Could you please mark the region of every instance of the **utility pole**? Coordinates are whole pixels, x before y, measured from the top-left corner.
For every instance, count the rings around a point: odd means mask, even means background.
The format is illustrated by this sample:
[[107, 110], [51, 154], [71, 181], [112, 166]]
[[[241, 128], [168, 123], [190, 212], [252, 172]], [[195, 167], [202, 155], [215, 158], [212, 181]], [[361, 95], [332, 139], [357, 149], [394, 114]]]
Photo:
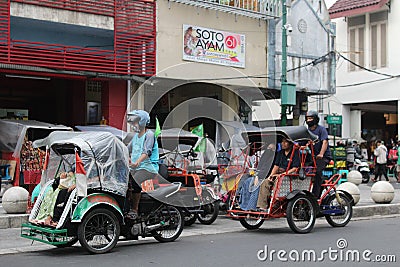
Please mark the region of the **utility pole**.
[[287, 126], [287, 108], [291, 106], [296, 106], [296, 84], [288, 83], [287, 80], [287, 30], [292, 31], [291, 25], [287, 24], [287, 9], [286, 0], [282, 0], [282, 54], [281, 89], [281, 126]]
[[287, 31], [286, 27], [287, 21], [287, 11], [286, 0], [281, 0], [282, 4], [282, 58], [281, 85], [281, 126], [286, 126], [287, 124], [287, 107], [286, 103], [284, 103], [283, 99], [287, 92], [286, 91], [287, 87], [285, 85], [287, 81]]

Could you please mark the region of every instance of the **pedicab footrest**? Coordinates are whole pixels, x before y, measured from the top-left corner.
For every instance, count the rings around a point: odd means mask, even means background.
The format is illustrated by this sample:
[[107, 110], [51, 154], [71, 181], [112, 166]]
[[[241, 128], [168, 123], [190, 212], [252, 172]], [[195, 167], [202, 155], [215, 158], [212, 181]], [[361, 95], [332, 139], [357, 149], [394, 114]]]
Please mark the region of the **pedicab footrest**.
[[41, 242], [52, 245], [60, 245], [67, 244], [69, 240], [68, 237], [67, 233], [67, 229], [56, 229], [38, 226], [30, 223], [23, 223], [21, 226], [21, 232], [20, 236], [29, 239]]

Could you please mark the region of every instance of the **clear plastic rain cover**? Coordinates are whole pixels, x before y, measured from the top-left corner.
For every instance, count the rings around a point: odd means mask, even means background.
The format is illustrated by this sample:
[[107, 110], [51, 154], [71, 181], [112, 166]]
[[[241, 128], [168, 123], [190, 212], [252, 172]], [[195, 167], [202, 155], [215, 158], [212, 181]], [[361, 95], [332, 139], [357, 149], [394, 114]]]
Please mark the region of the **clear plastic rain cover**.
[[77, 148], [78, 153], [83, 163], [86, 173], [88, 189], [97, 189], [125, 196], [128, 188], [129, 168], [128, 162], [129, 158], [128, 149], [119, 139], [112, 134], [107, 132], [67, 132], [55, 131], [43, 139], [37, 140], [32, 144], [36, 147], [48, 148], [50, 152], [48, 167], [43, 172], [41, 183], [42, 185], [48, 181], [55, 178], [63, 171], [75, 171], [75, 149]]

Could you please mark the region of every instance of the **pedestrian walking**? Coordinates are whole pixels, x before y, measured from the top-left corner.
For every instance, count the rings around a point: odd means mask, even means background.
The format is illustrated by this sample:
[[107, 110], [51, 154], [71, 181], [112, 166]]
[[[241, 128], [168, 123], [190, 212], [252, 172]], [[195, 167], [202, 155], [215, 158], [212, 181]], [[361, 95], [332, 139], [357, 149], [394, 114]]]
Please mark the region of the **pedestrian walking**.
[[374, 154], [376, 157], [376, 165], [375, 169], [376, 169], [375, 179], [372, 179], [373, 182], [376, 182], [378, 179], [378, 177], [380, 181], [383, 174], [385, 178], [388, 182], [389, 181], [386, 169], [387, 159], [387, 150], [386, 146], [384, 146], [381, 140], [377, 140], [376, 143], [376, 149], [374, 150]]

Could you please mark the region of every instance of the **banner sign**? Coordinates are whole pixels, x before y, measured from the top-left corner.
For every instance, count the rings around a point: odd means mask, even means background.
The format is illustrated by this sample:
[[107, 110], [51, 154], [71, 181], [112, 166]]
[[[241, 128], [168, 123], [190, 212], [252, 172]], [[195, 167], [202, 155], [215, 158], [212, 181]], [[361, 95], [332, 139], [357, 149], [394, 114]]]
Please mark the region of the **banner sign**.
[[245, 35], [205, 28], [197, 26], [183, 24], [183, 60], [215, 64], [241, 68], [245, 68]]

